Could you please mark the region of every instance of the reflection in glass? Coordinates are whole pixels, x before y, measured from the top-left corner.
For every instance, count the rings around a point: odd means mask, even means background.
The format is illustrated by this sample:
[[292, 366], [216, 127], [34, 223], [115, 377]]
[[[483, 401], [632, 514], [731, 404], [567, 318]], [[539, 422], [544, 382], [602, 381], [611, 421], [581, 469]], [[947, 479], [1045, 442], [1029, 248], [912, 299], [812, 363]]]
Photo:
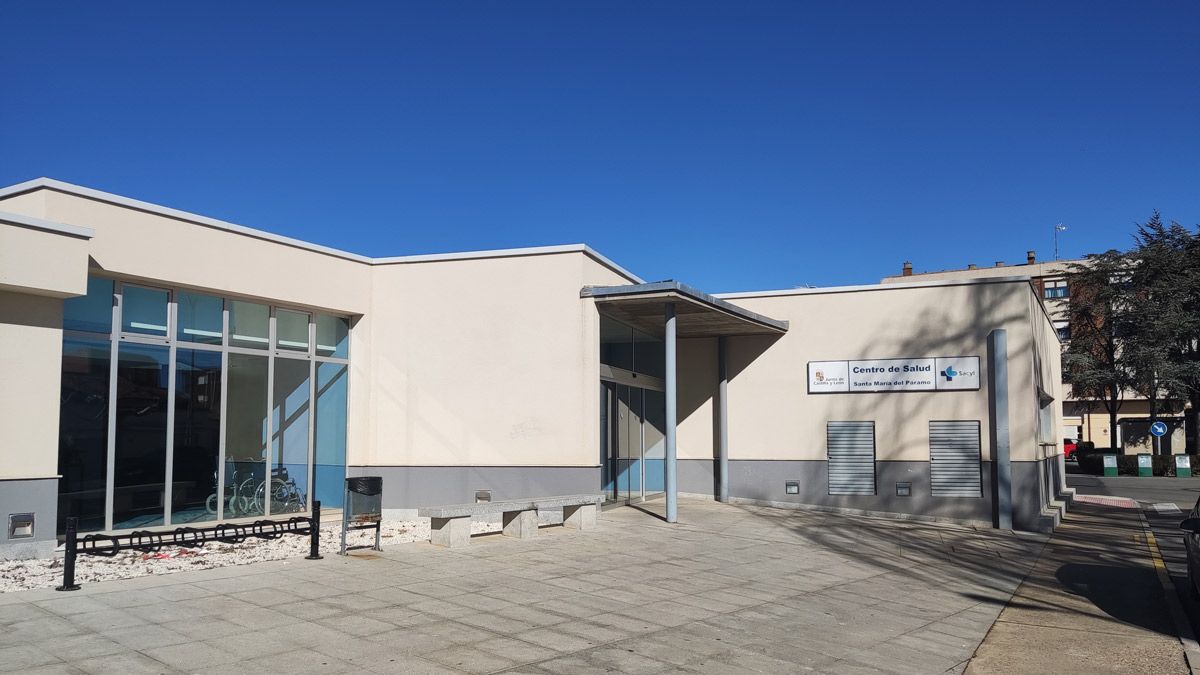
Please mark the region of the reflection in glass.
[[326, 315], [318, 313], [317, 318], [316, 354], [323, 356], [342, 358], [348, 358], [348, 341], [349, 321], [344, 318]]
[[168, 368], [169, 348], [164, 345], [147, 345], [123, 342], [118, 349], [116, 419], [114, 455], [115, 461], [113, 492], [113, 525], [116, 530], [163, 524], [167, 432]]
[[220, 431], [221, 353], [181, 348], [176, 352], [176, 363], [171, 522], [176, 524], [216, 519], [216, 473], [218, 466]]
[[[64, 300], [60, 403], [58, 532], [63, 532], [67, 517], [79, 518], [81, 531], [102, 531], [109, 522], [115, 530], [261, 516], [270, 509], [279, 514], [305, 511], [314, 497], [334, 508], [341, 506], [347, 442], [348, 367], [343, 363], [322, 363], [308, 355], [347, 359], [350, 322], [344, 318], [283, 309], [191, 291], [171, 291], [89, 277], [86, 296]], [[118, 334], [125, 333], [113, 360], [112, 324], [119, 294]], [[222, 345], [260, 350], [250, 354], [236, 354]], [[281, 351], [266, 351], [273, 336]], [[112, 496], [112, 512], [106, 512], [107, 496]], [[106, 481], [109, 467], [113, 469], [113, 483]], [[160, 338], [147, 341], [130, 334]]]
[[259, 489], [270, 498], [259, 496], [264, 502], [269, 501], [269, 514], [291, 513], [304, 510], [307, 504], [308, 486], [310, 391], [310, 361], [284, 358], [277, 358], [275, 362], [272, 414], [272, 465], [270, 485]]
[[177, 340], [217, 345], [222, 344], [223, 300], [218, 297], [182, 291], [177, 294]]
[[616, 385], [601, 381], [600, 386], [600, 462], [602, 469], [602, 491], [606, 494], [606, 498], [615, 499], [614, 471], [612, 466], [611, 429], [611, 423], [610, 408], [612, 404], [612, 388]]
[[312, 489], [313, 499], [321, 501], [323, 507], [341, 508], [343, 499], [346, 457], [348, 367], [342, 364], [318, 362], [316, 366], [316, 397], [314, 439], [314, 485]]
[[231, 346], [265, 349], [269, 346], [269, 321], [270, 311], [268, 306], [233, 299], [230, 303], [229, 322], [231, 335], [230, 342]]
[[264, 356], [230, 353], [228, 357], [226, 421], [226, 449], [224, 518], [263, 515], [265, 505], [260, 499], [256, 503], [256, 493], [264, 481], [268, 412], [267, 388], [268, 380], [268, 359]]
[[633, 371], [659, 378], [665, 378], [665, 347], [662, 340], [640, 331], [634, 331], [634, 362]]
[[628, 404], [629, 422], [625, 456], [629, 458], [627, 481], [630, 499], [634, 499], [642, 497], [642, 468], [643, 396], [644, 390], [636, 387], [628, 387]]
[[112, 330], [112, 313], [114, 284], [111, 280], [93, 277], [89, 277], [87, 283], [87, 295], [66, 299], [63, 303], [63, 329], [68, 330], [84, 331], [110, 334]]
[[646, 389], [644, 393], [644, 417], [643, 432], [644, 454], [644, 484], [647, 495], [662, 492], [665, 488], [665, 393]]
[[167, 314], [169, 294], [166, 290], [153, 289], [125, 284], [122, 291], [122, 330], [127, 332], [167, 337]]
[[276, 326], [277, 348], [304, 352], [308, 352], [309, 336], [309, 315], [305, 313], [282, 309], [276, 309]]
[[106, 479], [110, 350], [111, 342], [107, 339], [65, 338], [63, 344], [63, 358], [60, 399], [58, 472], [61, 476], [59, 483], [58, 531], [64, 531], [67, 517], [78, 517], [80, 531], [103, 530], [105, 523], [105, 505]]
[[641, 498], [641, 421], [642, 389], [617, 384], [615, 388], [615, 398], [616, 432], [614, 440], [616, 454], [615, 469], [616, 491], [618, 499], [625, 500]]
[[601, 315], [600, 328], [600, 357], [601, 363], [617, 368], [632, 371], [634, 367], [633, 356], [633, 329], [607, 317]]

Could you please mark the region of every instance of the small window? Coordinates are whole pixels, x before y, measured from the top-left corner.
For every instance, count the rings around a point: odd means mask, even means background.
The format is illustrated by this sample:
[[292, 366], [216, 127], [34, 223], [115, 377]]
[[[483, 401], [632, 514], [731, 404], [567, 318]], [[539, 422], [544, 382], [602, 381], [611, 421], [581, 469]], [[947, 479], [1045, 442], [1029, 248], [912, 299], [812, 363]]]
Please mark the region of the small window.
[[1058, 431], [1053, 424], [1055, 399], [1038, 387], [1038, 400], [1039, 406], [1038, 410], [1037, 429], [1039, 442], [1043, 444], [1055, 444]]
[[112, 330], [113, 282], [108, 279], [89, 277], [87, 281], [87, 295], [66, 299], [63, 305], [63, 329], [71, 330], [110, 334]]
[[229, 321], [231, 337], [230, 346], [266, 349], [269, 344], [269, 324], [270, 310], [268, 306], [238, 300], [230, 301]]
[[125, 284], [122, 293], [122, 328], [124, 332], [144, 334], [167, 337], [167, 318], [169, 291], [142, 287]]
[[318, 356], [323, 356], [339, 358], [348, 358], [348, 339], [349, 323], [347, 319], [318, 313], [317, 320], [316, 352]]
[[308, 352], [309, 342], [309, 315], [305, 313], [282, 309], [276, 309], [276, 340], [278, 349], [304, 352]]
[[1065, 341], [1070, 339], [1070, 326], [1069, 321], [1054, 321], [1053, 324], [1055, 330], [1060, 340]]
[[183, 291], [177, 293], [177, 339], [181, 341], [217, 345], [222, 344], [223, 320], [223, 300], [218, 297]]
[[1047, 280], [1044, 284], [1044, 297], [1047, 299], [1061, 299], [1069, 297], [1068, 284], [1067, 280]]

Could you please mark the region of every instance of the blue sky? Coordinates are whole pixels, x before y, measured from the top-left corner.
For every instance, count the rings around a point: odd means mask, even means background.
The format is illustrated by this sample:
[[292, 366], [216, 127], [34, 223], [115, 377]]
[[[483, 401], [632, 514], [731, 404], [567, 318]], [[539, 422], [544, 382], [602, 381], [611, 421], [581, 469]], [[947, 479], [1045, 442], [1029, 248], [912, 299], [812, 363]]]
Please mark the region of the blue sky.
[[7, 3], [0, 24], [0, 185], [43, 175], [375, 256], [586, 242], [647, 279], [675, 278], [713, 292], [872, 282], [912, 259], [918, 271], [1023, 259], [1026, 248], [1050, 258], [1054, 223], [1064, 222], [1063, 257], [1128, 245], [1133, 224], [1155, 210], [1190, 226], [1200, 222], [1200, 2], [684, 3]]

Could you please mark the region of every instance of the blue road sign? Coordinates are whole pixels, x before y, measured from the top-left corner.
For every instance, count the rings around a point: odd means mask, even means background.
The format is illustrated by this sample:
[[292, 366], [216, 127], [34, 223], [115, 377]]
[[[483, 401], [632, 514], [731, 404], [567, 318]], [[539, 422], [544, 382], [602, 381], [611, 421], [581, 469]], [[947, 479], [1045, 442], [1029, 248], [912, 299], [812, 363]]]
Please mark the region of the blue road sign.
[[1167, 424], [1161, 421], [1155, 421], [1150, 427], [1150, 433], [1156, 437], [1161, 437], [1165, 436], [1168, 430]]

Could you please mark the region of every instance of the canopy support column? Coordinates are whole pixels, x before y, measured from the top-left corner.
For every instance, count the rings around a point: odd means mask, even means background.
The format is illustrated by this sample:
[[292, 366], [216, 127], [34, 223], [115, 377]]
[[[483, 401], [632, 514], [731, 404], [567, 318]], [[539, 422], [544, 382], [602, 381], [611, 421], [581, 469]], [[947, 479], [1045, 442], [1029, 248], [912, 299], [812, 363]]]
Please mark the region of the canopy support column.
[[677, 523], [677, 470], [676, 447], [677, 405], [677, 392], [676, 341], [677, 333], [675, 303], [669, 301], [665, 306], [665, 335], [664, 339], [665, 359], [665, 479], [666, 519], [669, 523]]

